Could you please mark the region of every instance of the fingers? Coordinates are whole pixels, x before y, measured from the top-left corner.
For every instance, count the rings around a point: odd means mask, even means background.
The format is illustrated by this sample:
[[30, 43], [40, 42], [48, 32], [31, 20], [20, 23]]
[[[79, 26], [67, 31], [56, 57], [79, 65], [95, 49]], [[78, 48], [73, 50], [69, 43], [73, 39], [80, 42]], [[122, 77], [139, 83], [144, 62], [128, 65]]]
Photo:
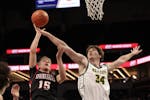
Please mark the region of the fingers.
[[33, 24], [34, 28], [36, 32], [37, 34], [38, 32], [37, 28], [35, 24]]
[[[40, 28], [35, 25], [34, 23], [33, 25], [35, 29], [40, 29]], [[41, 29], [43, 30], [46, 30], [46, 28]]]
[[15, 84], [11, 87], [14, 89], [20, 89], [20, 86], [17, 84]]
[[41, 29], [44, 31], [47, 29], [45, 28]]
[[62, 54], [64, 51], [64, 49], [62, 48], [58, 48], [58, 53], [62, 55]]
[[57, 48], [58, 50], [56, 56], [57, 57], [61, 57], [63, 55], [64, 51], [64, 46], [58, 46]]
[[142, 52], [144, 50], [140, 49], [140, 45], [135, 47], [130, 51], [135, 55], [136, 55]]
[[134, 47], [132, 51], [135, 50], [139, 50], [140, 49], [140, 45], [135, 47]]
[[63, 52], [64, 52], [65, 47], [60, 45], [56, 48], [60, 51]]
[[139, 50], [140, 48], [140, 46], [138, 46], [133, 49], [135, 49]]
[[137, 48], [138, 50], [140, 48], [140, 44]]
[[36, 30], [36, 25], [34, 24], [33, 25], [33, 26]]

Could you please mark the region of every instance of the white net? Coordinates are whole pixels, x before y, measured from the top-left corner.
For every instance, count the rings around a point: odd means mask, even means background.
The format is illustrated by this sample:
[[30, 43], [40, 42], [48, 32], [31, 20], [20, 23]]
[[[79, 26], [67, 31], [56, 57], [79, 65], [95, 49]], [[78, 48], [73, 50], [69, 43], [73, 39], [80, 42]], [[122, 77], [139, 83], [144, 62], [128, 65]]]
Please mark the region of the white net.
[[85, 0], [87, 9], [88, 16], [91, 17], [92, 20], [102, 20], [104, 14], [103, 9], [103, 5], [105, 0]]

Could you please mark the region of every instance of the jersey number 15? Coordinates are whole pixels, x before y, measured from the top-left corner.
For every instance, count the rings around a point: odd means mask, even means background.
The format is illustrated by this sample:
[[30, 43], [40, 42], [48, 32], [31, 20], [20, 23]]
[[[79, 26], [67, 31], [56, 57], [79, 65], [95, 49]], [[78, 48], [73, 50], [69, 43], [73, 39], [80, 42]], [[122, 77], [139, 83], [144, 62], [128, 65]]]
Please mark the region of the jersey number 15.
[[39, 81], [39, 89], [43, 89], [42, 88], [45, 90], [49, 90], [50, 88], [50, 84], [52, 83], [48, 81], [44, 81], [43, 80]]

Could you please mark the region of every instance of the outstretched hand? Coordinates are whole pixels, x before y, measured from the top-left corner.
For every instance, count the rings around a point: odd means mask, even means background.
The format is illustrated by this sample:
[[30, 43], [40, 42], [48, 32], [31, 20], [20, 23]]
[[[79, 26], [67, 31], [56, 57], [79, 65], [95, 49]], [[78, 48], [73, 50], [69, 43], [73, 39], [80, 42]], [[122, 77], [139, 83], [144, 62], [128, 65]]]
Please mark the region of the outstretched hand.
[[58, 58], [62, 57], [62, 55], [64, 51], [64, 47], [62, 46], [60, 46], [56, 49], [58, 49], [56, 56]]
[[11, 89], [11, 93], [13, 97], [19, 97], [20, 86], [18, 84], [14, 84]]
[[48, 36], [49, 33], [50, 35], [50, 33], [46, 31], [46, 28], [42, 28], [42, 29], [38, 27], [36, 27], [33, 23], [33, 25], [35, 29], [36, 33], [39, 33], [43, 35], [44, 36]]
[[133, 55], [137, 55], [142, 52], [142, 49], [140, 49], [140, 46], [138, 46], [134, 48], [131, 50], [131, 52]]
[[43, 32], [40, 32], [46, 30], [46, 28], [41, 29], [34, 24], [33, 23], [34, 28], [36, 32], [36, 33], [41, 34]]

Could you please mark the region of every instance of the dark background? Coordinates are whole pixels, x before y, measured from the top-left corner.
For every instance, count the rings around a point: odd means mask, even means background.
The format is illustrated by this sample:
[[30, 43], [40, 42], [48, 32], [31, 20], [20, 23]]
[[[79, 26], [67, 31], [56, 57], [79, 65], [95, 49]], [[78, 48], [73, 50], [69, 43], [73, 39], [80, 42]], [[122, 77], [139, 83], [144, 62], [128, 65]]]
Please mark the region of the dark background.
[[[149, 28], [150, 24], [150, 11], [149, 0], [120, 0], [106, 0], [104, 4], [104, 9], [103, 7], [104, 15], [102, 21], [93, 21], [88, 17], [84, 0], [81, 0], [81, 7], [74, 8], [56, 9], [45, 9], [48, 13], [50, 18], [49, 23], [45, 26], [47, 30], [56, 36], [68, 43], [71, 47], [77, 51], [85, 54], [85, 48], [90, 44], [101, 44], [124, 43], [129, 43], [136, 42], [140, 44], [143, 50], [143, 54], [147, 55], [150, 48], [149, 45], [149, 37], [148, 35], [150, 32]], [[31, 18], [32, 12], [36, 10], [35, 7], [34, 0], [22, 0], [24, 1], [16, 0], [5, 2], [1, 3], [0, 12], [0, 56], [5, 58], [5, 50], [9, 48], [29, 48], [35, 34], [35, 32], [31, 22]], [[46, 38], [42, 37], [40, 41], [39, 46], [43, 52], [39, 55], [49, 55], [55, 63], [55, 54], [57, 50], [53, 44]]]
[[[150, 41], [149, 37], [150, 29], [150, 0], [106, 0], [104, 3], [104, 9], [103, 7], [104, 15], [102, 21], [93, 21], [88, 17], [84, 0], [81, 0], [81, 7], [74, 8], [58, 9], [45, 9], [48, 13], [50, 18], [49, 23], [45, 26], [47, 30], [64, 41], [75, 50], [78, 52], [85, 54], [86, 47], [90, 44], [107, 44], [126, 43], [130, 43], [135, 42], [140, 44], [143, 52], [137, 56], [131, 58], [134, 59], [146, 56], [150, 54], [150, 47], [149, 45]], [[34, 0], [11, 0], [0, 3], [0, 60], [6, 60], [10, 65], [17, 64], [28, 64], [28, 54], [16, 55], [6, 55], [5, 51], [6, 49], [25, 48], [29, 48], [32, 41], [35, 35], [35, 32], [31, 22], [31, 15], [35, 10]], [[149, 80], [144, 80], [132, 83], [132, 80], [125, 84], [122, 83], [122, 80], [116, 80], [111, 83], [111, 96], [110, 96], [112, 100], [148, 100], [150, 96], [150, 92]], [[46, 55], [52, 58], [52, 62], [56, 64], [55, 56], [57, 49], [46, 37], [42, 37], [39, 44], [41, 51], [38, 55], [41, 56]], [[65, 100], [76, 100], [80, 99], [78, 94], [76, 85], [76, 81], [70, 81], [65, 83], [71, 87], [65, 88], [68, 95], [70, 93], [71, 96], [63, 94], [64, 91], [60, 91], [67, 85], [62, 86], [59, 93], [59, 96], [63, 96]], [[128, 49], [118, 51], [114, 50], [106, 51], [104, 61], [110, 61], [114, 60], [121, 55], [131, 51]], [[140, 69], [150, 77], [149, 72], [149, 64], [147, 63], [146, 65], [142, 65]], [[23, 85], [21, 93], [24, 94], [24, 98], [28, 94], [28, 88], [24, 88], [28, 83], [22, 83], [18, 83]], [[63, 61], [67, 63], [72, 61], [68, 57], [64, 55]], [[6, 98], [8, 98], [8, 94], [10, 91], [8, 88]], [[69, 88], [69, 93], [67, 90]]]

